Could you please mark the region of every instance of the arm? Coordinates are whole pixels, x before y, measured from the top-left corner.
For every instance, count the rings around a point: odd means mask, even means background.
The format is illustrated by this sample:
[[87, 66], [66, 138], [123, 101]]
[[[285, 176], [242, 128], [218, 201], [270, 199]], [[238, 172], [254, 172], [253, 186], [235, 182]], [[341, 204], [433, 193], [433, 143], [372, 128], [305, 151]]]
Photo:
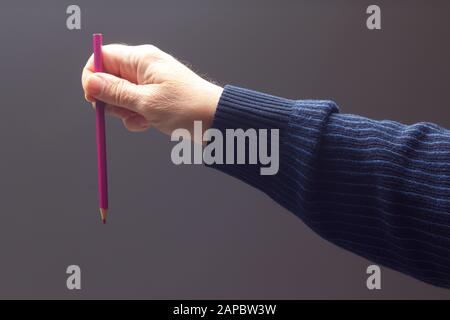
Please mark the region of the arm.
[[241, 179], [265, 192], [276, 201], [299, 217], [312, 229], [324, 238], [346, 249], [371, 260], [435, 285], [450, 287], [450, 131], [429, 123], [418, 123], [410, 126], [391, 121], [375, 121], [362, 117], [340, 113], [333, 101], [288, 100], [236, 87], [226, 86], [220, 100], [212, 126], [221, 130], [228, 128], [280, 128], [280, 169], [276, 176], [261, 176], [256, 168], [248, 166], [213, 165], [217, 169]]
[[217, 169], [234, 176], [261, 190], [299, 217], [316, 232], [329, 241], [366, 258], [435, 285], [450, 287], [450, 132], [433, 124], [419, 123], [409, 126], [390, 121], [376, 121], [361, 117], [339, 113], [336, 105], [332, 101], [290, 100], [230, 86], [222, 88], [203, 79], [172, 57], [152, 45], [137, 46], [110, 45], [102, 47], [105, 73], [92, 74], [93, 61], [91, 56], [83, 70], [82, 83], [87, 100], [92, 102], [94, 98], [106, 102], [106, 113], [121, 119], [130, 131], [141, 131], [152, 127], [169, 134], [180, 127], [192, 132], [194, 120], [202, 120], [204, 130], [211, 126], [223, 132], [228, 128], [279, 129], [280, 166], [277, 175], [262, 176], [256, 165], [212, 165]]

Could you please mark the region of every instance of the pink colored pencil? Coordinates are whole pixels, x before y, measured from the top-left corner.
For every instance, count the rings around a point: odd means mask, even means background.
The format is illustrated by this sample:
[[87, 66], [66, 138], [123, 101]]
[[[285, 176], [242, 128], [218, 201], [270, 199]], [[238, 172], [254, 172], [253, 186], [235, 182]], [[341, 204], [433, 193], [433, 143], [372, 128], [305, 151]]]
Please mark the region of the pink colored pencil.
[[[104, 102], [100, 101], [95, 101], [96, 123], [96, 131], [98, 175], [99, 203], [100, 212], [103, 223], [106, 223], [106, 219], [108, 207], [108, 197], [107, 174], [106, 149], [105, 122], [105, 114], [104, 110], [105, 106]], [[103, 72], [102, 45], [102, 34], [95, 33], [97, 34], [93, 34], [94, 62], [94, 72]]]

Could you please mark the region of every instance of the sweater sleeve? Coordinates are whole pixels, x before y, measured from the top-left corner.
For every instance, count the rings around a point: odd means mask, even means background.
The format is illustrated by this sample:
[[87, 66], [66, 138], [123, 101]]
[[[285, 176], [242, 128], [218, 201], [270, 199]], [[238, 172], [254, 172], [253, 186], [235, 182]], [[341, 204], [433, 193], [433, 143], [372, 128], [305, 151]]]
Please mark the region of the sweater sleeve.
[[279, 169], [276, 175], [260, 175], [260, 165], [242, 164], [212, 164], [211, 166], [237, 178], [261, 190], [300, 218], [313, 230], [327, 240], [343, 248], [377, 263], [435, 285], [450, 288], [450, 131], [433, 124], [424, 122], [408, 125], [386, 120], [378, 121], [354, 115], [339, 113], [339, 109], [334, 102], [321, 100], [290, 100], [228, 85], [224, 89], [214, 118], [213, 127], [225, 134], [225, 129], [279, 129]]

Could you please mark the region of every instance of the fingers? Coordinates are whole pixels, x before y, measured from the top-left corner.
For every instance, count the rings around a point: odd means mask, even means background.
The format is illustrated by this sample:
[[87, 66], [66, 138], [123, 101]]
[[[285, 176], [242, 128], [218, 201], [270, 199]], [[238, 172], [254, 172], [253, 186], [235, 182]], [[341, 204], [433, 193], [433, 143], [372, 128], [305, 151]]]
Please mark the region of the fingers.
[[[132, 46], [118, 44], [102, 45], [103, 71], [105, 72], [127, 80], [133, 83], [139, 84], [139, 77], [150, 64], [164, 56], [163, 52], [154, 46], [150, 45]], [[83, 69], [82, 76], [83, 89], [86, 80], [94, 71], [94, 59], [92, 54]]]
[[[113, 116], [122, 120], [124, 120], [124, 119], [135, 115], [136, 113], [124, 108], [116, 106], [109, 105], [105, 105], [105, 114], [112, 116]], [[95, 104], [92, 105], [95, 106]]]
[[139, 80], [145, 72], [147, 67], [155, 61], [161, 58], [163, 53], [155, 47], [150, 45], [136, 46], [130, 46], [114, 44], [110, 45], [106, 45], [102, 47], [104, 73], [94, 73], [94, 60], [92, 54], [82, 71], [82, 84], [85, 94], [85, 99], [93, 103], [97, 100], [105, 102], [106, 106], [105, 111], [107, 114], [121, 119], [128, 130], [133, 131], [142, 131], [147, 129], [151, 126], [142, 113], [148, 99], [155, 90], [151, 85], [138, 86]]
[[126, 128], [130, 131], [135, 132], [139, 132], [144, 131], [150, 128], [150, 124], [148, 122], [142, 115], [136, 114], [135, 114], [122, 120]]
[[140, 86], [130, 82], [127, 80], [119, 78], [110, 74], [102, 73], [96, 73], [90, 75], [87, 79], [85, 85], [85, 96], [90, 99], [95, 98], [108, 104], [125, 108], [131, 111], [139, 113], [143, 111], [147, 97], [151, 88], [146, 86], [147, 87]]
[[150, 124], [145, 117], [141, 115], [124, 108], [119, 107], [110, 105], [105, 105], [105, 112], [107, 115], [115, 117], [121, 120], [127, 129], [134, 132], [144, 131], [150, 128]]
[[[107, 45], [102, 47], [103, 71], [137, 84], [137, 70], [133, 63], [130, 59], [131, 51], [130, 47], [122, 45]], [[87, 80], [94, 72], [94, 57], [91, 55], [82, 71], [82, 85], [85, 95], [86, 100], [93, 102], [94, 100], [92, 96], [86, 93]]]
[[[133, 51], [133, 47], [117, 44], [108, 45], [102, 46], [102, 51], [103, 71], [128, 80], [132, 82], [136, 82], [137, 77], [136, 72], [135, 59], [130, 59]], [[92, 54], [83, 69], [82, 80], [82, 84], [86, 78], [92, 73], [94, 72], [94, 58]]]

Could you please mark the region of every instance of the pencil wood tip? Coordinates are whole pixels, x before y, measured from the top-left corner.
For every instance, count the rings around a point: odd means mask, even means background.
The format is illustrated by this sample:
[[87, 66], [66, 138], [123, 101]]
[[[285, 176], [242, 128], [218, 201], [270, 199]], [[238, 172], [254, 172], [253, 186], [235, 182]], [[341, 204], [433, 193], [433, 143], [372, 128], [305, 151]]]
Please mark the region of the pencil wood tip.
[[107, 213], [107, 209], [100, 208], [100, 213], [103, 224], [107, 223], [106, 222]]

